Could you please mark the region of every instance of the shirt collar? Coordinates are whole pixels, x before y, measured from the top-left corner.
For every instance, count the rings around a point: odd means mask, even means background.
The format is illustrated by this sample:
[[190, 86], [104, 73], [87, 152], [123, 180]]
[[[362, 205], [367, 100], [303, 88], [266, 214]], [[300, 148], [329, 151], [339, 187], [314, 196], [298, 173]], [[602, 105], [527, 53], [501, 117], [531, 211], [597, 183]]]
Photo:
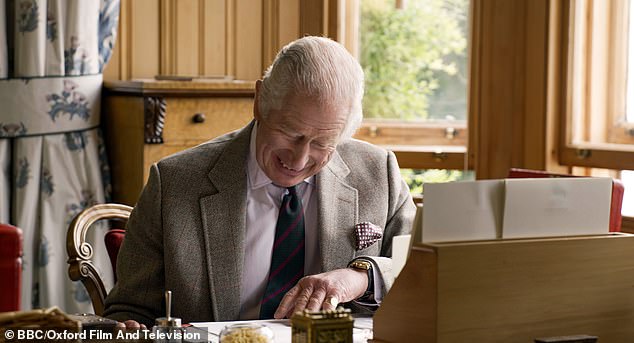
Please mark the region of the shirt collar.
[[[256, 140], [257, 134], [258, 122], [256, 121], [251, 132], [249, 152], [247, 163], [247, 170], [248, 186], [252, 189], [257, 189], [273, 183], [267, 175], [266, 175], [257, 162], [256, 155]], [[314, 186], [315, 175], [305, 179], [304, 182]]]

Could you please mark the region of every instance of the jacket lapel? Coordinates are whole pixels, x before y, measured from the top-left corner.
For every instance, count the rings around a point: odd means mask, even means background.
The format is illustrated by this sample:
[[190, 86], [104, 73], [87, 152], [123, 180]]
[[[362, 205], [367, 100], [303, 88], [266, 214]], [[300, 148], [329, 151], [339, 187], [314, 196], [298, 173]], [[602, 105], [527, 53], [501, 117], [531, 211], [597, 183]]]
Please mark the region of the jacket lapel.
[[358, 219], [358, 191], [343, 180], [351, 171], [336, 151], [333, 157], [317, 176], [318, 204], [318, 227], [320, 240], [321, 262], [322, 271], [327, 271], [339, 268], [344, 268], [354, 256], [355, 251], [354, 232], [353, 228]]
[[238, 317], [240, 309], [240, 294], [244, 253], [246, 217], [246, 161], [253, 122], [237, 133], [234, 139], [221, 154], [208, 175], [217, 192], [202, 198], [200, 202], [205, 242], [212, 310], [215, 321], [230, 320]]

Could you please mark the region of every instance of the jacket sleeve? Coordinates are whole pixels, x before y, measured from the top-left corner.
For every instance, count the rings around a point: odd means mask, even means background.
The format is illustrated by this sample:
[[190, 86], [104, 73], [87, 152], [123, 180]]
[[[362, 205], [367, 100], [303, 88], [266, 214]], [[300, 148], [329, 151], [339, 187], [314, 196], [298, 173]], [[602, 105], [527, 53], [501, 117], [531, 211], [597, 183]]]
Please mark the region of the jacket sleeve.
[[370, 260], [373, 264], [373, 270], [375, 282], [374, 289], [375, 299], [377, 306], [381, 302], [384, 295], [388, 292], [392, 285], [395, 278], [392, 267], [392, 241], [394, 236], [410, 234], [416, 210], [416, 207], [411, 196], [407, 185], [401, 176], [399, 167], [395, 155], [391, 152], [387, 152], [388, 185], [389, 189], [388, 198], [389, 203], [387, 217], [382, 239], [382, 246], [380, 256], [362, 256], [356, 257]]
[[137, 204], [131, 214], [127, 224], [125, 237], [117, 259], [117, 282], [106, 298], [104, 316], [119, 321], [134, 320], [144, 324], [149, 327], [154, 325], [155, 318], [160, 317], [162, 313], [164, 285], [163, 241], [161, 211], [161, 182], [159, 168], [154, 164], [151, 168], [149, 178]]

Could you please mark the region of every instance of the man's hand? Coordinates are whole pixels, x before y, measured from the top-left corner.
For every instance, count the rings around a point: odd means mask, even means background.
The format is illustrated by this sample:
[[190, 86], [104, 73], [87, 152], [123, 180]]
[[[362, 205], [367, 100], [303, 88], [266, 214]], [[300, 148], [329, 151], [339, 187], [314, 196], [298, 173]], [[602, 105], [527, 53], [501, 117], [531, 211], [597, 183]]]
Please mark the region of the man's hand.
[[118, 322], [115, 327], [115, 329], [124, 331], [126, 330], [130, 331], [133, 330], [147, 330], [147, 327], [143, 324], [141, 324], [133, 320], [128, 320], [124, 322]]
[[289, 290], [283, 298], [277, 310], [274, 315], [274, 319], [289, 318], [294, 312], [306, 309], [313, 311], [317, 311], [321, 309], [327, 310], [331, 310], [335, 309], [338, 303], [351, 301], [363, 295], [368, 287], [368, 278], [366, 272], [349, 268], [345, 268], [319, 274], [307, 276], [299, 280], [296, 286]]

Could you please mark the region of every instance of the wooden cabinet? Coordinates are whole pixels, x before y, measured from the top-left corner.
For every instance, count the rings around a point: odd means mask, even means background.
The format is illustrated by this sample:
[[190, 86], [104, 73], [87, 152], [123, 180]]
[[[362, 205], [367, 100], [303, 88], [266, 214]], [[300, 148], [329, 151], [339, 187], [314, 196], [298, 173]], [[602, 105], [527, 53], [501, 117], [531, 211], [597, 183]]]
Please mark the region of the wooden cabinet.
[[254, 82], [240, 81], [225, 82], [196, 80], [192, 81], [171, 81], [138, 80], [105, 82], [103, 102], [102, 121], [111, 169], [113, 192], [113, 201], [134, 206], [147, 179], [151, 164], [166, 156], [199, 144], [225, 133], [239, 128], [247, 124], [253, 117]]

